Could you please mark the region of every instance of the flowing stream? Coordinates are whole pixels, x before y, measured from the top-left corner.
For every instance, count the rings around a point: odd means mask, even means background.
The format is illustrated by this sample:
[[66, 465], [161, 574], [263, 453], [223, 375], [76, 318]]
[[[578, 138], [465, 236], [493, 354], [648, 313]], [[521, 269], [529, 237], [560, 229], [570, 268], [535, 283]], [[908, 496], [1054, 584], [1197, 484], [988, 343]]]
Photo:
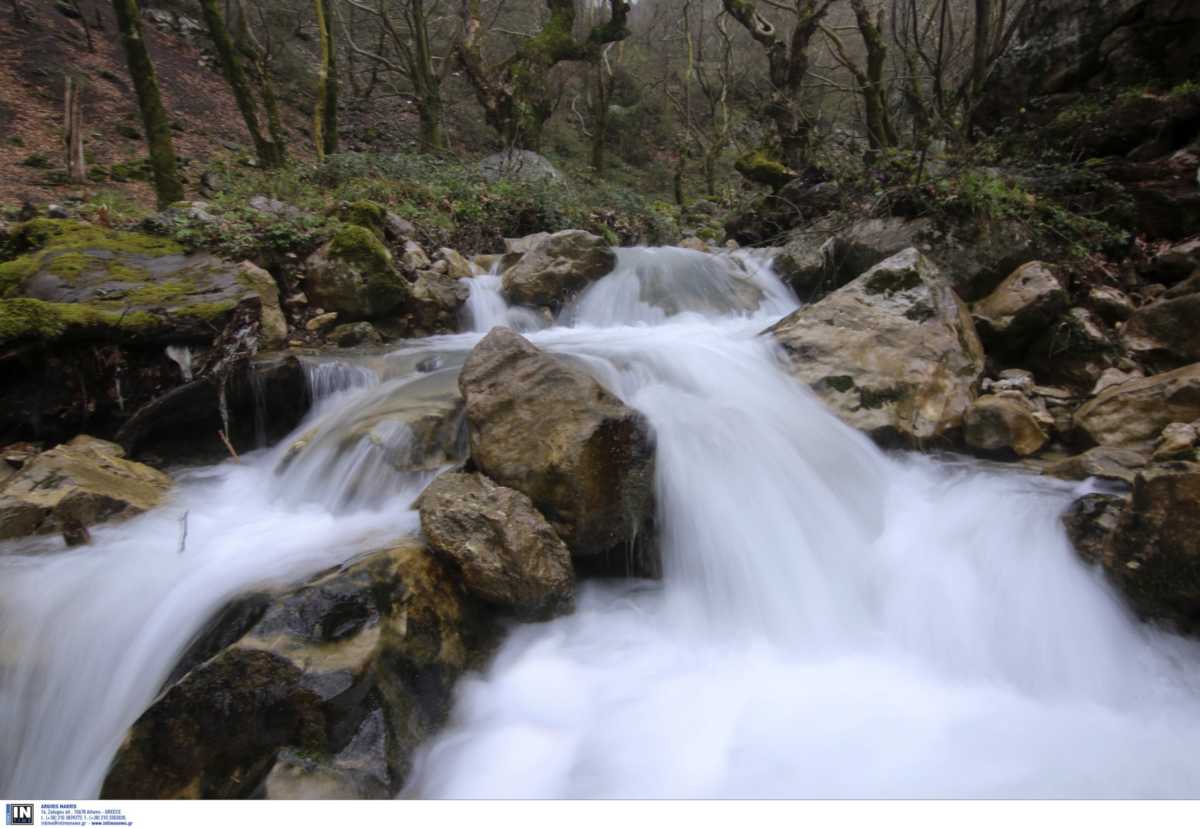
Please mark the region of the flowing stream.
[[1097, 573], [1075, 559], [1057, 519], [1079, 487], [912, 455], [886, 455], [836, 419], [784, 372], [760, 331], [796, 306], [795, 298], [756, 260], [671, 249], [620, 250], [617, 267], [554, 320], [504, 303], [494, 273], [473, 279], [462, 334], [406, 343], [394, 351], [311, 365], [310, 384], [318, 403], [294, 437], [235, 462], [181, 472], [170, 504], [124, 524], [96, 529], [91, 547], [67, 551], [56, 538], [0, 544], [0, 797], [94, 797], [124, 732], [152, 700], [193, 635], [231, 596], [257, 585], [289, 583], [417, 529], [411, 500], [448, 460], [414, 454], [412, 434], [386, 419], [395, 406], [432, 407], [482, 333], [499, 323], [516, 327], [544, 349], [571, 356], [651, 421], [657, 440], [657, 482], [665, 573], [663, 581], [582, 584], [577, 613], [550, 623], [517, 626], [485, 672], [462, 679], [448, 727], [421, 750], [403, 795], [425, 797], [1188, 797], [1200, 792], [1200, 647], [1135, 622]]

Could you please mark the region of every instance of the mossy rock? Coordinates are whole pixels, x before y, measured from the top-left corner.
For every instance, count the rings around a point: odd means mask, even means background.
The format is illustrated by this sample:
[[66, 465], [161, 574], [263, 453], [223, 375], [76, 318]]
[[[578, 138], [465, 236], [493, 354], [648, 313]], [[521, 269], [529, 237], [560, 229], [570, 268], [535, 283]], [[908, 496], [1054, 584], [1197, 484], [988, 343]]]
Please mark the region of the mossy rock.
[[397, 270], [392, 255], [371, 230], [356, 224], [346, 224], [339, 229], [333, 239], [311, 256], [306, 265], [306, 291], [311, 303], [330, 311], [338, 312], [340, 321], [355, 321], [381, 318], [395, 312], [410, 299], [411, 293], [408, 283]]
[[36, 219], [16, 227], [10, 247], [19, 257], [0, 265], [0, 343], [29, 339], [46, 341], [61, 337], [208, 343], [222, 327], [228, 314], [245, 301], [257, 301], [261, 308], [269, 303], [254, 286], [248, 284], [238, 266], [206, 254], [186, 255], [182, 247], [170, 240], [143, 234], [118, 231], [78, 221]]
[[375, 234], [378, 239], [383, 240], [385, 236], [386, 209], [376, 202], [368, 200], [359, 200], [345, 206], [341, 211], [342, 220], [347, 223], [368, 229]]

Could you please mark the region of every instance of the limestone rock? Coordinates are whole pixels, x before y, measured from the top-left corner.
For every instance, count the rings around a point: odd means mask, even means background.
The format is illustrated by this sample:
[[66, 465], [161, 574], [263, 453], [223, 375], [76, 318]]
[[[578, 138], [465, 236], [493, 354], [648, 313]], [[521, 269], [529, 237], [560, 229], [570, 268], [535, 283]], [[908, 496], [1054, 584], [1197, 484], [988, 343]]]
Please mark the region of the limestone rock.
[[126, 518], [148, 510], [160, 504], [172, 486], [171, 478], [153, 468], [124, 459], [125, 453], [119, 445], [82, 435], [70, 442], [28, 459], [20, 470], [7, 478], [0, 489], [0, 539], [62, 531], [65, 526], [90, 526], [107, 520]]
[[522, 618], [542, 620], [572, 611], [574, 598], [574, 575], [568, 549], [525, 494], [498, 485], [480, 474], [447, 473], [440, 476], [424, 490], [419, 502], [422, 530], [433, 551], [446, 557], [462, 575], [464, 587], [483, 601], [503, 608]]
[[551, 183], [561, 181], [562, 175], [553, 163], [543, 156], [533, 151], [512, 149], [508, 151], [490, 155], [479, 162], [479, 169], [484, 178], [492, 182], [506, 179], [531, 182], [546, 182]]
[[570, 548], [576, 560], [621, 570], [630, 561], [636, 573], [657, 574], [659, 567], [653, 556], [654, 491], [654, 451], [648, 423], [582, 370], [560, 358], [545, 353], [508, 328], [494, 328], [471, 352], [458, 379], [465, 400], [471, 456], [477, 468], [496, 482], [528, 496]]
[[443, 246], [437, 252], [437, 258], [447, 263], [447, 275], [454, 279], [471, 278], [474, 274], [470, 261], [457, 251]]
[[1149, 460], [1148, 452], [1143, 452], [1133, 449], [1114, 446], [1097, 446], [1079, 454], [1058, 462], [1044, 469], [1043, 474], [1067, 480], [1082, 480], [1093, 477], [1117, 480], [1132, 483], [1137, 473], [1144, 468]]
[[1074, 415], [1075, 429], [1087, 440], [1097, 445], [1148, 446], [1156, 440], [1166, 426], [1176, 422], [1191, 422], [1200, 418], [1200, 362], [1180, 369], [1126, 382], [1106, 390], [1080, 408]]
[[1122, 332], [1122, 343], [1130, 352], [1145, 359], [1178, 364], [1200, 361], [1200, 293], [1191, 293], [1155, 302], [1136, 311], [1128, 320]]
[[1043, 330], [1066, 308], [1068, 297], [1060, 282], [1045, 264], [1035, 261], [1023, 265], [1006, 278], [992, 293], [972, 306], [972, 312], [982, 341], [1009, 352], [1017, 351]]
[[258, 293], [261, 304], [261, 341], [264, 349], [272, 350], [285, 347], [288, 337], [287, 324], [281, 308], [278, 286], [274, 278], [269, 272], [249, 261], [243, 261], [238, 267], [243, 280]]
[[767, 331], [782, 346], [791, 375], [810, 386], [843, 420], [882, 441], [915, 445], [956, 432], [973, 400], [984, 366], [984, 355], [966, 307], [927, 258], [911, 248], [888, 259], [829, 296], [786, 317]]
[[403, 267], [408, 271], [413, 272], [425, 270], [431, 267], [432, 263], [425, 251], [417, 241], [405, 241], [404, 250], [401, 259]]
[[1038, 452], [1047, 443], [1047, 436], [1036, 418], [1033, 406], [1026, 397], [1015, 390], [979, 397], [967, 411], [964, 418], [964, 442], [973, 448], [987, 452], [1010, 451], [1021, 457], [1026, 457]]
[[1088, 302], [1098, 315], [1106, 321], [1112, 323], [1123, 321], [1134, 313], [1135, 308], [1128, 296], [1117, 288], [1105, 286], [1099, 286], [1091, 289], [1088, 293]]
[[595, 235], [580, 230], [568, 230], [552, 234], [538, 243], [515, 265], [504, 273], [502, 286], [505, 297], [511, 303], [558, 309], [585, 287], [610, 272], [616, 264], [616, 257], [606, 241]]
[[1196, 446], [1200, 436], [1198, 432], [1199, 421], [1192, 423], [1173, 423], [1166, 426], [1163, 430], [1160, 438], [1154, 450], [1153, 457], [1154, 461], [1185, 460], [1196, 459]]

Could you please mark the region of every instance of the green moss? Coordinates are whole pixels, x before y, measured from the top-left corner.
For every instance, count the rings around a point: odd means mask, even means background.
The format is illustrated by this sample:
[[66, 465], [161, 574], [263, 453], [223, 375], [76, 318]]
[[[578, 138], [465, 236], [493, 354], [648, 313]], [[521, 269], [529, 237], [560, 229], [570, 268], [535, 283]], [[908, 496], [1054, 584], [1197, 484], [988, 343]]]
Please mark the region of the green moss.
[[123, 309], [103, 309], [84, 304], [44, 302], [36, 299], [19, 298], [0, 300], [0, 343], [21, 339], [51, 339], [76, 330], [104, 327], [129, 333], [142, 333], [161, 324], [161, 319], [147, 312], [128, 312]]
[[348, 224], [342, 226], [333, 237], [330, 248], [331, 256], [351, 264], [368, 273], [378, 273], [392, 270], [392, 257], [390, 253], [370, 230], [356, 224]]
[[148, 284], [129, 293], [126, 298], [130, 302], [141, 305], [158, 305], [170, 303], [186, 296], [194, 289], [194, 284], [181, 280], [170, 280], [165, 282]]
[[190, 304], [171, 311], [176, 317], [195, 318], [210, 322], [214, 322], [233, 309], [237, 303], [231, 300], [223, 302], [203, 303]]
[[921, 276], [915, 268], [905, 268], [898, 270], [880, 269], [871, 275], [864, 284], [865, 291], [870, 294], [883, 294], [887, 295], [915, 288], [921, 285]]
[[368, 200], [359, 200], [349, 205], [344, 212], [344, 220], [348, 223], [367, 228], [374, 232], [376, 236], [382, 239], [386, 212], [385, 208], [376, 202]]
[[96, 260], [83, 254], [74, 252], [68, 252], [50, 258], [47, 269], [52, 273], [70, 280], [78, 276]]
[[124, 253], [151, 256], [182, 254], [184, 250], [182, 246], [172, 240], [140, 233], [123, 232], [75, 220], [37, 218], [20, 225], [13, 230], [22, 250], [29, 251], [41, 248], [57, 250], [101, 250], [114, 253]]
[[749, 180], [776, 188], [782, 187], [796, 176], [782, 163], [771, 157], [766, 150], [760, 149], [745, 154], [735, 161], [735, 170]]
[[37, 257], [24, 256], [18, 259], [0, 264], [0, 298], [9, 297], [18, 292], [26, 280], [37, 272], [39, 262]]

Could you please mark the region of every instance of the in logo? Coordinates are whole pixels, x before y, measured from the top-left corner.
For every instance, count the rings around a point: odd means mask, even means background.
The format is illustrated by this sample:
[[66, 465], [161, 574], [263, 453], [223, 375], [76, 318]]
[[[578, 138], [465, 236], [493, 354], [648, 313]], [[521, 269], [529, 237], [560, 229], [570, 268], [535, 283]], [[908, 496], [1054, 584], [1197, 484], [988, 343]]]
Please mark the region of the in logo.
[[6, 825], [12, 826], [23, 825], [34, 825], [34, 804], [6, 804]]

